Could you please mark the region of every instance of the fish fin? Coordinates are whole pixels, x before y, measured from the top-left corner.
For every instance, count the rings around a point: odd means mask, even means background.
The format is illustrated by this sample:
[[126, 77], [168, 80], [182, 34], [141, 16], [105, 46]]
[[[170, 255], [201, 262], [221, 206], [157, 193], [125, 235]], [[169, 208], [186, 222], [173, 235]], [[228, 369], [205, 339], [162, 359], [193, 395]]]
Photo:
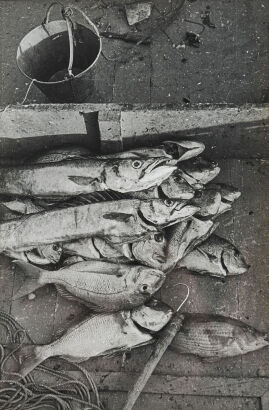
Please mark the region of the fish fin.
[[13, 300], [15, 300], [34, 292], [37, 289], [43, 286], [44, 285], [39, 282], [42, 272], [43, 274], [44, 270], [26, 262], [18, 260], [14, 260], [13, 263], [20, 268], [23, 273], [24, 273], [25, 277], [24, 283], [21, 286], [15, 295], [14, 294]]
[[97, 178], [93, 178], [80, 176], [68, 176], [68, 179], [77, 184], [78, 185], [85, 186], [90, 185], [96, 182], [98, 182], [98, 180]]
[[115, 212], [111, 212], [111, 213], [104, 214], [103, 217], [105, 219], [114, 220], [122, 222], [126, 222], [130, 220], [133, 216], [132, 214], [120, 213]]
[[24, 345], [18, 349], [14, 354], [15, 357], [17, 361], [17, 368], [13, 371], [23, 377], [27, 376], [30, 372], [40, 364], [45, 358], [39, 357], [41, 356], [37, 354], [37, 350], [35, 345]]

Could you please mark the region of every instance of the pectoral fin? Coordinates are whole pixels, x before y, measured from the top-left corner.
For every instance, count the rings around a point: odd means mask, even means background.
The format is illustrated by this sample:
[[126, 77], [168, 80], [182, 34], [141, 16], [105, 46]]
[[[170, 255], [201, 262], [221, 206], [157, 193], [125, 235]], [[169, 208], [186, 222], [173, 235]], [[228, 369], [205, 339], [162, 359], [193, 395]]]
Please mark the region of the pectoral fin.
[[78, 185], [82, 186], [86, 186], [91, 185], [97, 182], [98, 182], [98, 180], [97, 178], [93, 178], [80, 176], [69, 176], [68, 178], [73, 182], [77, 184]]

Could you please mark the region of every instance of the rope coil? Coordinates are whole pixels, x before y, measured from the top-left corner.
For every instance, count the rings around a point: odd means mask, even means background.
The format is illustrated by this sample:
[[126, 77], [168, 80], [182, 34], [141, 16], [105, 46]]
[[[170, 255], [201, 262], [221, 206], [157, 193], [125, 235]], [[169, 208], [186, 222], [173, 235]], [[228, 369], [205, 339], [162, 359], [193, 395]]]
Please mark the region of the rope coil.
[[[29, 335], [11, 316], [4, 312], [0, 311], [0, 326], [4, 331], [6, 335], [6, 344], [0, 343], [0, 410], [36, 410], [46, 408], [50, 408], [54, 410], [72, 410], [76, 403], [86, 410], [103, 410], [98, 391], [94, 381], [89, 372], [81, 366], [62, 359], [60, 359], [79, 370], [85, 380], [85, 382], [76, 379], [65, 373], [51, 369], [44, 365], [39, 365], [35, 371], [42, 372], [59, 380], [52, 385], [47, 385], [36, 382], [32, 375], [32, 373], [19, 381], [12, 379], [12, 374], [5, 371], [4, 367], [6, 362], [25, 342], [34, 343]], [[8, 346], [16, 344], [16, 347], [9, 352]], [[8, 375], [8, 379], [3, 380], [3, 375]]]

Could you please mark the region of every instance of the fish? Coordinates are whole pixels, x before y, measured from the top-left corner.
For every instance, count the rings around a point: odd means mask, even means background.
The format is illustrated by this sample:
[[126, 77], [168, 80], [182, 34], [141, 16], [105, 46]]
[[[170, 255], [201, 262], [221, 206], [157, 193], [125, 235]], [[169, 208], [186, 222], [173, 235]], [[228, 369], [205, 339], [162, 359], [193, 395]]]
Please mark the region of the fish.
[[211, 189], [205, 189], [200, 191], [196, 191], [196, 193], [194, 197], [191, 202], [194, 205], [199, 207], [201, 209], [197, 212], [197, 216], [202, 217], [212, 217], [218, 214], [221, 204], [221, 195], [217, 190]]
[[217, 227], [218, 225], [212, 221], [208, 220], [206, 221], [202, 221], [194, 217], [179, 224], [172, 226], [168, 229], [166, 231], [168, 245], [166, 249], [166, 257], [165, 261], [162, 265], [162, 270], [167, 273], [171, 272], [174, 268], [178, 267], [179, 261], [189, 252], [193, 249], [200, 243], [207, 239]]
[[[7, 250], [3, 252], [4, 254], [12, 259], [18, 259], [26, 262], [30, 262], [37, 265], [44, 265], [55, 264], [59, 262], [61, 258], [62, 254], [62, 249], [61, 244], [50, 244], [42, 246], [42, 245], [32, 249], [21, 251]], [[10, 216], [7, 220], [19, 219], [22, 215], [40, 212], [44, 209], [37, 205], [30, 199], [18, 199], [13, 200], [1, 200], [0, 204], [10, 211]]]
[[158, 332], [164, 328], [168, 324], [172, 317], [174, 313], [173, 309], [165, 303], [156, 299], [151, 299], [143, 305], [133, 309], [131, 314], [133, 321], [141, 327], [145, 329], [150, 332], [154, 333]]
[[13, 220], [0, 223], [0, 253], [9, 250], [22, 250], [34, 248], [39, 246], [53, 243], [64, 242], [91, 237], [100, 237], [105, 238], [114, 243], [132, 242], [141, 238], [153, 232], [157, 232], [159, 226], [167, 226], [190, 217], [197, 212], [198, 208], [183, 201], [167, 200], [154, 200], [142, 201], [141, 200], [126, 200], [112, 201], [92, 204], [39, 212], [39, 213], [22, 216], [20, 219]]
[[119, 159], [134, 158], [160, 158], [165, 157], [172, 160], [176, 160], [178, 162], [185, 161], [196, 156], [201, 154], [205, 148], [205, 144], [195, 141], [184, 140], [180, 141], [165, 141], [160, 145], [156, 147], [147, 147], [137, 148], [118, 153], [108, 154], [105, 156], [100, 155], [96, 157], [103, 158], [115, 158]]
[[40, 364], [50, 357], [59, 356], [76, 363], [80, 363], [93, 357], [102, 356], [109, 356], [154, 342], [153, 336], [148, 332], [139, 328], [133, 320], [131, 311], [125, 311], [95, 315], [87, 318], [83, 321], [67, 330], [65, 334], [51, 343], [44, 345], [24, 345], [17, 350], [14, 354], [16, 361], [11, 357], [5, 361], [5, 368], [10, 372], [17, 373], [17, 378], [26, 376]]
[[231, 210], [233, 202], [238, 199], [241, 195], [241, 192], [236, 188], [230, 185], [225, 184], [221, 183], [213, 183], [215, 184], [210, 184], [208, 185], [208, 189], [214, 189], [218, 191], [220, 193], [221, 197], [221, 202], [219, 208], [217, 212], [213, 217], [214, 219], [226, 212]]
[[19, 260], [14, 262], [25, 275], [24, 282], [14, 297], [16, 299], [23, 297], [48, 284], [54, 284], [59, 293], [64, 297], [77, 301], [86, 305], [92, 310], [96, 312], [118, 311], [132, 308], [141, 305], [153, 295], [162, 285], [167, 276], [161, 271], [139, 265], [115, 264], [98, 260], [91, 260], [68, 265], [58, 270], [48, 271]]
[[211, 183], [213, 184], [209, 184], [208, 187], [210, 189], [214, 189], [220, 192], [221, 196], [223, 201], [231, 203], [238, 199], [241, 195], [241, 192], [236, 188], [231, 185], [230, 185], [223, 183]]
[[204, 185], [205, 185], [214, 179], [220, 172], [220, 168], [217, 163], [211, 161], [207, 161], [201, 157], [197, 157], [192, 159], [188, 161], [182, 162], [182, 163], [176, 172], [189, 184], [196, 189], [202, 189]]
[[161, 230], [132, 243], [116, 244], [112, 244], [102, 238], [88, 238], [63, 244], [63, 253], [66, 255], [74, 255], [81, 256], [86, 259], [91, 259], [95, 257], [112, 261], [123, 262], [136, 262], [147, 266], [165, 271], [169, 271], [176, 266], [177, 262], [182, 259], [186, 252], [190, 252], [193, 248], [203, 241], [215, 230], [218, 225], [208, 220], [204, 222], [192, 216], [191, 220], [183, 221], [174, 225], [168, 229]]
[[238, 320], [218, 315], [196, 314], [184, 314], [184, 319], [182, 327], [175, 337], [170, 346], [171, 349], [181, 354], [189, 354], [196, 355], [202, 358], [213, 359], [213, 360], [241, 355], [257, 350], [269, 345], [269, 341], [268, 334], [262, 333]]
[[78, 160], [68, 160], [51, 163], [25, 164], [15, 167], [0, 167], [0, 194], [21, 196], [28, 197], [44, 197], [55, 198], [68, 197], [98, 191], [112, 190], [122, 192], [137, 191], [149, 188], [160, 183], [172, 174], [176, 167], [168, 162], [171, 162], [165, 158], [129, 159], [103, 159], [89, 158]]
[[31, 250], [19, 251], [6, 251], [2, 253], [14, 260], [20, 260], [31, 263], [37, 265], [46, 265], [55, 264], [59, 262], [61, 258], [62, 254], [62, 248], [60, 244], [52, 244], [48, 245], [40, 246]]
[[247, 272], [250, 266], [246, 263], [245, 259], [238, 249], [231, 243], [227, 240], [216, 235], [213, 235], [186, 255], [183, 259], [178, 262], [178, 267], [183, 267], [195, 272], [223, 278], [227, 276], [239, 275]]
[[91, 150], [85, 147], [70, 145], [72, 146], [63, 146], [59, 148], [55, 148], [48, 150], [44, 153], [36, 154], [30, 157], [27, 162], [34, 164], [48, 163], [59, 162], [67, 160], [80, 159], [86, 159], [90, 157], [94, 157], [95, 155]]
[[164, 181], [158, 186], [153, 187], [149, 189], [135, 192], [131, 192], [126, 195], [130, 198], [145, 199], [183, 199], [188, 200], [193, 198], [195, 194], [195, 190], [182, 178], [176, 174], [172, 174]]

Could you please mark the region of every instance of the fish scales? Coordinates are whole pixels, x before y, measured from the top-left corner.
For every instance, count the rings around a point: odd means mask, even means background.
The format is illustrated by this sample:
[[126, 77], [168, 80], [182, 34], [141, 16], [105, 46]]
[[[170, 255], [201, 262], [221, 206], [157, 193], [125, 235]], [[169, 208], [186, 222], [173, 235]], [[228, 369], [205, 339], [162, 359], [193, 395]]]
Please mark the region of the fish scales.
[[[92, 357], [108, 355], [150, 343], [153, 339], [150, 334], [138, 328], [132, 319], [130, 310], [111, 314], [96, 315], [86, 319], [82, 322], [68, 330], [63, 336], [50, 344], [46, 345], [25, 345], [19, 348], [15, 353], [16, 363], [12, 357], [4, 363], [10, 371], [14, 372], [23, 377], [24, 377], [43, 361], [51, 357], [58, 356], [64, 357], [71, 361], [78, 363], [85, 361]], [[169, 319], [167, 317], [165, 325]]]
[[[95, 236], [109, 237], [114, 236], [121, 237], [122, 242], [126, 238], [139, 238], [147, 233], [156, 231], [155, 226], [148, 226], [138, 219], [136, 211], [139, 207], [140, 201], [134, 200], [128, 201], [107, 202], [102, 204], [92, 204], [58, 210], [45, 211], [27, 216], [18, 220], [13, 220], [0, 224], [0, 251], [16, 249], [30, 249], [40, 245]], [[128, 221], [121, 221], [117, 219], [104, 219], [104, 214], [109, 214], [113, 211], [114, 214], [124, 212], [126, 214], [130, 216]]]
[[185, 321], [181, 330], [176, 336], [172, 344], [172, 348], [181, 353], [193, 354], [202, 357], [215, 357], [219, 358], [226, 357], [230, 357], [250, 352], [269, 345], [266, 335], [254, 329], [235, 319], [218, 316], [197, 314], [190, 314], [186, 316]]
[[164, 158], [130, 159], [107, 159], [90, 158], [86, 159], [68, 160], [51, 163], [32, 163], [25, 165], [14, 167], [0, 167], [0, 194], [39, 197], [61, 197], [74, 196], [99, 191], [104, 191], [110, 189], [121, 192], [135, 191], [149, 188], [160, 183], [169, 176], [176, 168], [168, 159]]
[[138, 265], [116, 264], [97, 260], [78, 262], [54, 271], [48, 271], [31, 265], [31, 264], [19, 261], [15, 262], [18, 267], [22, 270], [25, 276], [24, 281], [20, 288], [14, 297], [17, 298], [25, 296], [48, 284], [55, 284], [59, 292], [64, 296], [68, 298], [74, 298], [78, 301], [84, 303], [96, 311], [118, 311], [140, 305], [149, 299], [161, 286], [165, 279], [165, 274], [159, 270], [153, 269]]
[[45, 211], [25, 216], [17, 220], [8, 221], [0, 224], [0, 252], [7, 250], [36, 248], [40, 245], [49, 244], [56, 242], [64, 242], [96, 236], [102, 237], [116, 243], [132, 242], [151, 233], [157, 232], [157, 226], [166, 226], [191, 217], [199, 208], [188, 204], [184, 201], [150, 200], [146, 201], [134, 200], [119, 200], [72, 207]]

